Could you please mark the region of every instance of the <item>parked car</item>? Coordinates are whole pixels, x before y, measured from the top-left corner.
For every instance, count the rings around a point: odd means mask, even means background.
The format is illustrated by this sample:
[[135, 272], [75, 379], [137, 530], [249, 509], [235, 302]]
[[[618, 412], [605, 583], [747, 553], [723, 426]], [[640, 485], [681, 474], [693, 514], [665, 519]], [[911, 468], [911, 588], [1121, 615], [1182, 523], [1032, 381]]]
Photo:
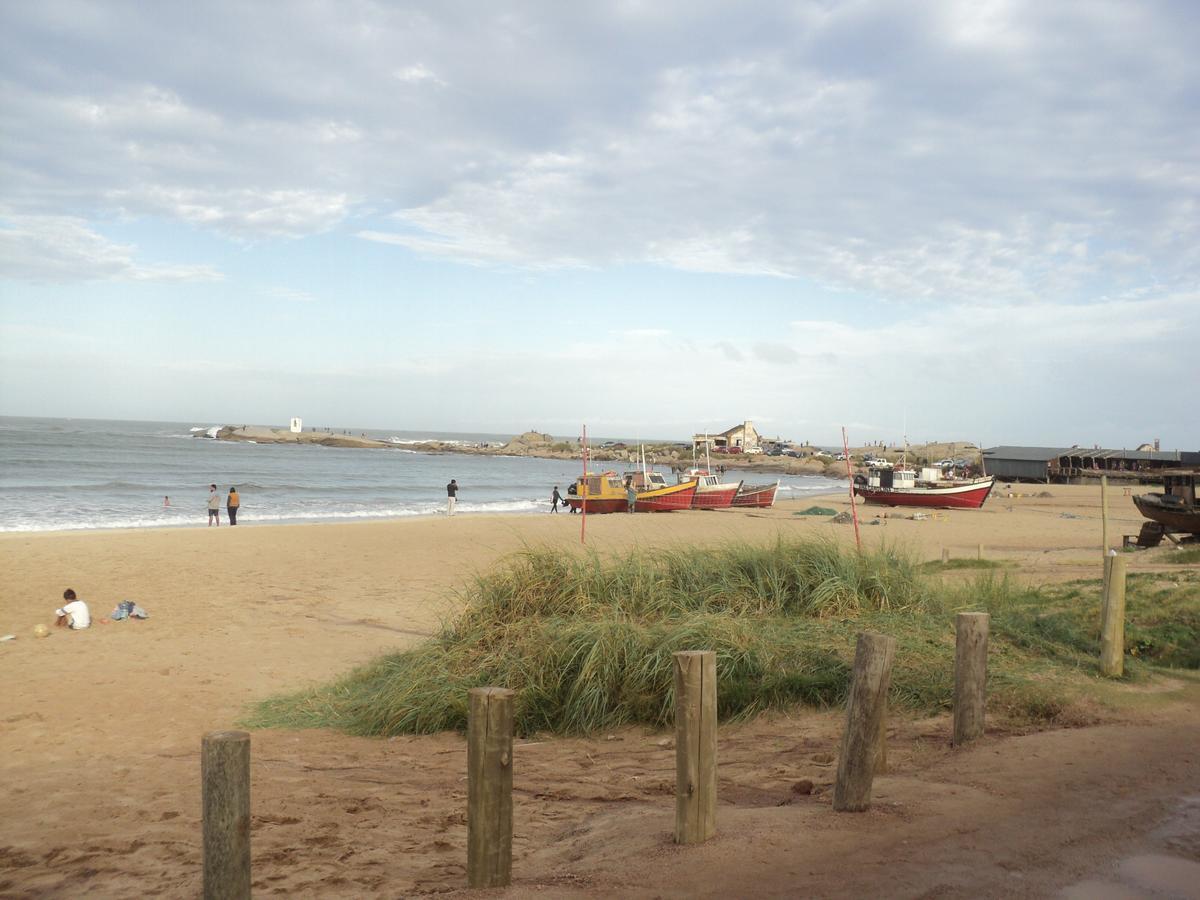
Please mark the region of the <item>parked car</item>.
[[744, 448], [744, 453], [752, 455], [760, 455], [764, 453], [763, 448], [755, 446], [757, 447], [748, 447]]
[[844, 461], [848, 459], [847, 455], [843, 452], [839, 452], [834, 458], [839, 461]]

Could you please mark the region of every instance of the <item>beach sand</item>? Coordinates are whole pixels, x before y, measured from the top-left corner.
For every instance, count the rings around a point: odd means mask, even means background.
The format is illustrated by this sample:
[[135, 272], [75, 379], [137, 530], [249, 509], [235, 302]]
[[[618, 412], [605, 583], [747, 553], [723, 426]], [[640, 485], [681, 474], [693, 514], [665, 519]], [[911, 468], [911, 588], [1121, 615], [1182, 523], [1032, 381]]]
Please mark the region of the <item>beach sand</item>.
[[[234, 727], [252, 701], [330, 679], [377, 654], [422, 640], [458, 608], [455, 592], [497, 560], [528, 545], [578, 549], [580, 517], [561, 514], [416, 519], [375, 523], [260, 526], [0, 536], [0, 633], [18, 637], [0, 645], [0, 896], [197, 896], [200, 882], [199, 747], [203, 732]], [[1116, 858], [1160, 851], [1200, 861], [1200, 814], [1176, 808], [1200, 783], [1200, 692], [1188, 679], [1155, 685], [1156, 700], [1093, 727], [987, 738], [967, 751], [948, 749], [949, 720], [893, 717], [892, 771], [877, 781], [875, 809], [862, 815], [833, 815], [828, 798], [841, 715], [800, 710], [721, 729], [719, 837], [700, 848], [672, 846], [674, 752], [667, 736], [633, 728], [585, 739], [519, 739], [515, 756], [514, 896], [864, 895], [886, 890], [891, 896], [1044, 895], [1091, 877], [1109, 878]], [[458, 734], [388, 739], [355, 738], [324, 730], [253, 732], [253, 851], [255, 892], [304, 896], [385, 897], [460, 889], [465, 881], [465, 745]], [[976, 555], [1014, 561], [1013, 574], [1034, 582], [1099, 577], [1100, 491], [1093, 487], [1015, 485], [1012, 499], [1000, 485], [985, 507], [912, 522], [899, 510], [862, 527], [864, 544], [896, 541], [931, 559]], [[852, 542], [853, 528], [793, 514], [813, 504], [847, 509], [844, 494], [784, 503], [772, 510], [587, 517], [588, 545], [600, 551], [818, 534]], [[96, 624], [89, 630], [34, 638], [34, 625], [49, 624], [66, 586], [88, 601]], [[1143, 521], [1120, 487], [1111, 496], [1112, 544]], [[135, 600], [151, 613], [147, 622], [98, 623], [123, 599]], [[1131, 571], [1168, 569], [1157, 549], [1131, 558]], [[792, 790], [804, 778], [815, 782], [812, 795]], [[859, 506], [868, 523], [884, 510]]]

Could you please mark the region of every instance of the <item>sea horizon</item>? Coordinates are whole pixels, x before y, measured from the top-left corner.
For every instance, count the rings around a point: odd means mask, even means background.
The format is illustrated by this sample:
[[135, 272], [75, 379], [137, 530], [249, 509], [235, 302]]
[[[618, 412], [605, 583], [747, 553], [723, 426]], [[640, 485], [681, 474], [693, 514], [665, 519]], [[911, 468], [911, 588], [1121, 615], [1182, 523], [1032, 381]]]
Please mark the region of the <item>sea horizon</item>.
[[[372, 449], [217, 441], [195, 435], [190, 429], [217, 424], [205, 422], [2, 416], [0, 420], [0, 533], [11, 533], [206, 526], [208, 486], [216, 482], [224, 498], [229, 486], [236, 485], [242, 498], [238, 526], [397, 519], [442, 514], [445, 504], [445, 484], [453, 477], [462, 485], [456, 514], [550, 513], [550, 494], [556, 485], [563, 493], [580, 473], [580, 461], [497, 455], [424, 453], [399, 447]], [[780, 499], [841, 489], [841, 482], [815, 475], [737, 474], [731, 467], [729, 477], [780, 481]], [[496, 441], [512, 437], [493, 433], [375, 429], [341, 429], [382, 439]], [[618, 469], [629, 464], [605, 463]]]

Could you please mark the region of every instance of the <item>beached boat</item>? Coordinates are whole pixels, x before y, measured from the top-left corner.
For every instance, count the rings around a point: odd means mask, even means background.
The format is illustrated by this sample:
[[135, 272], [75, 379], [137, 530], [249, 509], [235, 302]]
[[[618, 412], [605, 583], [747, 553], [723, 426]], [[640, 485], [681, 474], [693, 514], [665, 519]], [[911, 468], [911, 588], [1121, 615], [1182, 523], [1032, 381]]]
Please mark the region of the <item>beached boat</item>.
[[1200, 507], [1197, 503], [1196, 483], [1200, 478], [1200, 469], [1175, 469], [1163, 471], [1164, 492], [1133, 496], [1134, 503], [1143, 516], [1163, 526], [1166, 531], [1200, 535]]
[[727, 483], [722, 481], [720, 475], [701, 468], [691, 468], [680, 474], [677, 479], [680, 484], [690, 481], [697, 481], [697, 489], [692, 502], [692, 508], [701, 509], [713, 509], [726, 508], [732, 505], [735, 496], [744, 482]]
[[955, 480], [942, 479], [940, 469], [931, 467], [923, 468], [919, 474], [911, 468], [873, 468], [866, 476], [859, 474], [854, 477], [854, 493], [863, 497], [866, 502], [890, 506], [909, 506], [935, 508], [952, 508], [975, 509], [980, 508], [992, 490], [995, 479], [991, 476], [973, 479]]
[[735, 507], [750, 508], [769, 508], [773, 506], [779, 485], [778, 481], [773, 484], [761, 485], [747, 485], [743, 483], [734, 497], [731, 505]]
[[667, 484], [661, 473], [629, 473], [622, 479], [614, 471], [600, 474], [590, 473], [578, 479], [568, 490], [566, 501], [572, 509], [594, 514], [625, 512], [628, 508], [627, 484], [633, 483], [636, 494], [634, 512], [659, 512], [690, 508], [697, 488], [696, 480], [674, 485]]
[[632, 484], [637, 494], [635, 505], [635, 512], [659, 512], [692, 508], [699, 482], [693, 478], [671, 485], [662, 473], [642, 470], [625, 474], [625, 485]]

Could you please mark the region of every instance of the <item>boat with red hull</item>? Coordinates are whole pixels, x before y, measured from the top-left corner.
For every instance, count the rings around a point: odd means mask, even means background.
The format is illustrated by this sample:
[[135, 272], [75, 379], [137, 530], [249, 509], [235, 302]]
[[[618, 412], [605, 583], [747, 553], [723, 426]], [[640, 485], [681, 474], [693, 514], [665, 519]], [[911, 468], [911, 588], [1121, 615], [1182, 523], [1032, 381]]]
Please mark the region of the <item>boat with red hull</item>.
[[734, 497], [731, 505], [736, 508], [769, 508], [773, 506], [779, 485], [778, 480], [775, 484], [759, 485], [748, 485], [742, 484]]
[[680, 484], [689, 481], [697, 481], [697, 489], [692, 502], [692, 509], [722, 509], [731, 506], [736, 495], [742, 486], [742, 482], [728, 483], [722, 482], [720, 474], [713, 474], [709, 470], [700, 468], [691, 468], [677, 477]]
[[856, 475], [854, 481], [854, 493], [869, 503], [891, 506], [909, 506], [913, 507], [977, 509], [981, 507], [989, 495], [994, 484], [994, 477], [986, 477], [967, 480], [942, 480], [937, 470], [923, 469], [920, 480], [912, 469], [870, 469], [870, 476]]

